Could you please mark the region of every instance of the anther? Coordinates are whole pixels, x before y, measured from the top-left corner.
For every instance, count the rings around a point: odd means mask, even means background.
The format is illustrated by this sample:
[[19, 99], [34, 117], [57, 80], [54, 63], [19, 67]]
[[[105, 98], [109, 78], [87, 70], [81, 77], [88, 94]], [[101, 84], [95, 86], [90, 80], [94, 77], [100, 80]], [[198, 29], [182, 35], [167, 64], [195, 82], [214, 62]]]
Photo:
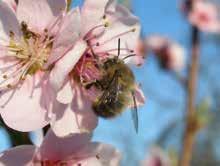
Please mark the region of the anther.
[[10, 85], [9, 83], [7, 86], [8, 89], [11, 89], [12, 87], [11, 83]]
[[134, 28], [130, 31], [135, 32], [136, 30], [136, 28]]
[[7, 79], [7, 75], [3, 75], [3, 78], [6, 79]]
[[97, 153], [96, 157], [99, 161], [100, 157]]
[[104, 14], [103, 19], [106, 19], [106, 15], [105, 16]]
[[8, 32], [11, 33], [9, 35], [12, 39], [14, 36], [14, 32], [12, 31]]
[[45, 31], [43, 32], [48, 33], [48, 29], [47, 28], [43, 30]]
[[97, 47], [101, 45], [100, 44], [98, 41], [96, 44]]
[[134, 53], [134, 50], [130, 50], [130, 53]]
[[25, 81], [26, 78], [25, 77], [21, 77], [20, 79], [21, 81]]
[[83, 164], [79, 163], [78, 162], [77, 166], [81, 166]]
[[104, 25], [104, 27], [108, 27], [109, 26], [109, 22], [106, 22]]

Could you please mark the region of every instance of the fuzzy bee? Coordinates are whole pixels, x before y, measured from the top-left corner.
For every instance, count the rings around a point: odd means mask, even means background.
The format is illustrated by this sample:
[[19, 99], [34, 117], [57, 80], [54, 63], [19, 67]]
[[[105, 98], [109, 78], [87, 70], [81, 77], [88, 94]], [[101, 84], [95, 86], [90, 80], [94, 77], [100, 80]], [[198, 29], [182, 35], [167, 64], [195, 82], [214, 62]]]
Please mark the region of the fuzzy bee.
[[134, 126], [137, 133], [138, 129], [138, 119], [136, 99], [134, 94], [135, 86], [135, 78], [133, 73], [129, 67], [129, 66], [124, 63], [124, 60], [129, 57], [135, 55], [130, 55], [126, 57], [123, 59], [119, 59], [120, 53], [120, 40], [119, 38], [118, 45], [118, 56], [114, 56], [113, 58], [109, 58], [105, 61], [103, 65], [99, 66], [99, 67], [103, 74], [101, 79], [97, 80], [92, 83], [87, 85], [86, 88], [90, 88], [93, 85], [97, 88], [101, 90], [101, 95], [97, 97], [93, 103], [92, 107], [95, 114], [98, 116], [108, 119], [113, 118], [119, 115], [132, 103], [133, 107], [132, 111], [132, 117], [134, 124]]

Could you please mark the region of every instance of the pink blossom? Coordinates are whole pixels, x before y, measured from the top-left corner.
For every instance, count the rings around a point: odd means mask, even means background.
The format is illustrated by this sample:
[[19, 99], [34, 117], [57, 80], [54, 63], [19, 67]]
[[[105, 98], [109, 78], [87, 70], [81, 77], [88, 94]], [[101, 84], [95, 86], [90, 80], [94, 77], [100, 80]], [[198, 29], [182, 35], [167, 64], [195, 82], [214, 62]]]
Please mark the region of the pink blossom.
[[32, 131], [43, 127], [52, 121], [52, 114], [58, 104], [54, 100], [54, 93], [48, 83], [48, 75], [53, 64], [48, 61], [50, 57], [57, 57], [57, 55], [62, 55], [67, 54], [72, 45], [78, 38], [77, 24], [79, 9], [72, 10], [67, 14], [64, 12], [66, 7], [66, 2], [62, 0], [21, 0], [18, 5], [16, 13], [4, 2], [0, 1], [0, 56], [0, 72], [1, 76], [0, 81], [0, 90], [1, 94], [0, 99], [1, 107], [0, 109], [2, 118], [8, 126], [14, 129], [22, 131]]
[[[92, 109], [92, 103], [97, 97], [97, 93], [99, 93], [96, 89], [92, 88], [89, 91], [84, 88], [85, 83], [88, 83], [100, 79], [101, 75], [100, 71], [97, 67], [97, 58], [101, 62], [106, 59], [118, 55], [118, 39], [120, 38], [121, 41], [120, 58], [125, 57], [135, 52], [135, 48], [138, 42], [140, 30], [140, 26], [138, 18], [131, 14], [127, 9], [120, 5], [117, 5], [114, 0], [86, 0], [81, 10], [81, 16], [80, 23], [74, 25], [80, 25], [80, 37], [73, 47], [69, 54], [62, 56], [53, 69], [50, 76], [50, 82], [56, 92], [57, 90], [57, 100], [64, 104], [70, 103], [63, 112], [59, 111], [57, 112], [62, 116], [55, 115], [54, 123], [52, 127], [57, 135], [63, 136], [76, 131], [74, 130], [76, 124], [72, 122], [74, 119], [79, 120], [78, 127], [80, 131], [89, 131], [95, 128], [97, 124], [97, 118]], [[139, 104], [144, 100], [143, 93], [139, 93], [139, 89], [137, 89], [137, 93], [141, 102], [137, 101]], [[127, 58], [126, 63], [136, 63], [135, 57]], [[49, 61], [54, 62], [53, 56]], [[84, 124], [80, 123], [84, 120]], [[79, 119], [76, 115], [80, 117]]]
[[141, 162], [141, 166], [171, 166], [171, 162], [167, 155], [166, 155], [164, 151], [162, 151], [159, 147], [155, 147], [151, 149], [149, 154], [148, 154], [144, 160], [144, 161]]
[[160, 63], [161, 67], [163, 67], [163, 68], [175, 71], [181, 71], [185, 66], [185, 52], [184, 48], [179, 45], [179, 44], [172, 41], [165, 37], [164, 37], [157, 35], [153, 35], [146, 38], [145, 43], [148, 51], [150, 51], [154, 53], [157, 57]]
[[189, 20], [192, 24], [196, 26], [202, 31], [207, 32], [216, 33], [220, 32], [220, 24], [217, 7], [212, 3], [202, 0], [197, 0], [193, 2], [192, 9], [189, 11], [188, 16]]
[[144, 63], [146, 54], [147, 53], [147, 49], [143, 40], [144, 39], [139, 39], [139, 40], [135, 49], [135, 52], [138, 56], [135, 57], [136, 63], [139, 67], [140, 66]]
[[31, 145], [24, 145], [13, 148], [6, 151], [1, 154], [0, 161], [0, 165], [5, 166], [43, 166], [41, 165], [48, 166], [59, 166], [63, 165], [68, 166], [118, 166], [120, 161], [121, 157], [120, 153], [114, 148], [110, 145], [100, 143], [96, 142], [90, 142], [91, 136], [90, 134], [75, 134], [71, 136], [64, 138], [60, 138], [56, 137], [54, 133], [50, 130], [47, 134], [42, 144], [38, 147]]

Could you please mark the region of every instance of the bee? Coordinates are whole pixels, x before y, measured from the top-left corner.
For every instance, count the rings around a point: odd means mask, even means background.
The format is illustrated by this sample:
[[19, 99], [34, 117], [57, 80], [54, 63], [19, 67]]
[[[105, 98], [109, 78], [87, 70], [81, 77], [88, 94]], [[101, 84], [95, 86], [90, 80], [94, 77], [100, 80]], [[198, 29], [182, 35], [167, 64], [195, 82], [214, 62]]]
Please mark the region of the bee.
[[137, 133], [138, 131], [138, 120], [137, 105], [135, 95], [134, 93], [135, 89], [135, 78], [133, 73], [129, 66], [125, 64], [124, 60], [127, 58], [136, 55], [130, 55], [122, 59], [119, 59], [120, 53], [120, 38], [118, 41], [118, 56], [115, 56], [106, 60], [101, 67], [99, 67], [103, 73], [101, 79], [97, 80], [96, 80], [92, 83], [87, 85], [86, 88], [90, 88], [93, 85], [97, 88], [101, 90], [101, 95], [96, 98], [92, 105], [92, 108], [95, 114], [100, 117], [107, 119], [110, 119], [115, 117], [119, 115], [124, 111], [125, 111], [128, 105], [131, 105], [131, 102], [133, 102], [132, 113], [132, 117], [134, 124], [134, 126]]

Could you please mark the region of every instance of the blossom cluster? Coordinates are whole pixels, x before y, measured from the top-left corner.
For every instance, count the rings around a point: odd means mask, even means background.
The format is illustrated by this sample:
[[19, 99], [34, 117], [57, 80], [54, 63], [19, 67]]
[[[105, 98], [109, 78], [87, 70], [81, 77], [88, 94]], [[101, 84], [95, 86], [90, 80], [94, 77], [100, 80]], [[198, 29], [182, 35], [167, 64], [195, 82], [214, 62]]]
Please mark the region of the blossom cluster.
[[166, 70], [170, 70], [172, 71], [179, 72], [185, 68], [186, 59], [184, 58], [186, 57], [185, 53], [185, 49], [179, 44], [166, 37], [159, 35], [152, 35], [147, 37], [146, 36], [144, 43], [145, 43], [145, 47], [148, 53], [151, 52], [155, 55], [156, 55], [157, 58], [161, 67], [162, 68]]
[[[139, 37], [140, 31], [140, 24], [138, 18], [132, 14], [125, 7], [118, 4], [113, 0], [85, 0], [83, 6], [74, 8], [69, 11], [67, 9], [67, 2], [63, 0], [20, 0], [18, 4], [11, 0], [1, 0], [0, 5], [0, 109], [1, 116], [6, 125], [13, 129], [24, 132], [33, 131], [44, 127], [50, 124], [51, 128], [48, 132], [41, 146], [40, 147], [28, 146], [17, 147], [2, 154], [0, 158], [0, 164], [5, 165], [73, 165], [79, 166], [82, 165], [110, 165], [108, 166], [118, 165], [120, 156], [119, 152], [112, 147], [104, 144], [90, 142], [91, 134], [98, 124], [98, 119], [92, 108], [93, 103], [101, 93], [99, 88], [94, 87], [88, 88], [88, 85], [98, 80], [102, 77], [102, 71], [99, 66], [107, 60], [116, 56], [124, 61], [127, 66], [134, 64], [139, 65], [143, 61], [143, 57], [138, 50]], [[144, 103], [144, 98], [143, 93], [138, 85], [134, 85], [134, 92], [135, 102], [138, 106]]]
[[211, 1], [205, 0], [197, 0], [189, 1], [185, 0], [182, 6], [184, 12], [187, 16], [190, 23], [195, 26], [198, 27], [199, 30], [210, 33], [220, 33], [220, 27], [219, 10], [218, 5]]

